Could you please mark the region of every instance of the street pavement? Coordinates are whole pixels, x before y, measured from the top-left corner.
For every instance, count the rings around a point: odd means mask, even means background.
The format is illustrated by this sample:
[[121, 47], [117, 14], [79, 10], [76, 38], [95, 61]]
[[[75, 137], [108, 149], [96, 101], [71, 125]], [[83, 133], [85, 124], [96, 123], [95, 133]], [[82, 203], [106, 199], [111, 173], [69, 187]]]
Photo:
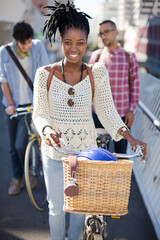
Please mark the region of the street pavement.
[[[9, 196], [7, 192], [12, 177], [11, 166], [8, 150], [8, 139], [6, 131], [6, 128], [3, 117], [2, 105], [0, 103], [0, 240], [50, 240], [48, 221], [48, 209], [41, 212], [34, 208], [32, 204], [29, 199], [26, 188], [24, 188], [20, 194], [16, 196]], [[149, 217], [136, 183], [133, 175], [132, 177], [131, 194], [130, 198], [129, 207], [129, 213], [120, 220], [108, 219], [108, 240], [157, 240], [152, 223]], [[2, 94], [0, 90], [0, 99], [1, 101]]]

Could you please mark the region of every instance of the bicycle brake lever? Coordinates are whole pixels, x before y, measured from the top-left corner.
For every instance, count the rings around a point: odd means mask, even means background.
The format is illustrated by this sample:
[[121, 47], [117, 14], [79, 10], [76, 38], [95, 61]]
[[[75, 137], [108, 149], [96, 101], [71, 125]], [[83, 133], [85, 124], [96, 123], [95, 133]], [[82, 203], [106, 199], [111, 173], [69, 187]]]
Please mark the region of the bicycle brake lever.
[[10, 120], [11, 119], [18, 116], [18, 115], [17, 111], [16, 113], [10, 116]]
[[63, 138], [59, 138], [59, 139], [61, 146], [62, 146], [66, 149], [64, 150], [68, 150], [68, 146], [66, 142], [65, 142]]

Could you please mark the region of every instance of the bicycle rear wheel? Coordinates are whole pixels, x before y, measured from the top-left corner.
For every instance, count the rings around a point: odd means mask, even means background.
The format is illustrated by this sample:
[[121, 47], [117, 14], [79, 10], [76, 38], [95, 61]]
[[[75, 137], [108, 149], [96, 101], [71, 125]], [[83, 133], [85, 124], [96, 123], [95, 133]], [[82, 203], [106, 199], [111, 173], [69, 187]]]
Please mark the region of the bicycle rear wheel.
[[36, 208], [41, 211], [45, 209], [47, 207], [46, 190], [44, 179], [42, 163], [41, 158], [41, 153], [39, 149], [39, 143], [38, 139], [35, 138], [29, 142], [26, 149], [25, 158], [25, 178], [27, 190], [29, 195], [30, 199]]

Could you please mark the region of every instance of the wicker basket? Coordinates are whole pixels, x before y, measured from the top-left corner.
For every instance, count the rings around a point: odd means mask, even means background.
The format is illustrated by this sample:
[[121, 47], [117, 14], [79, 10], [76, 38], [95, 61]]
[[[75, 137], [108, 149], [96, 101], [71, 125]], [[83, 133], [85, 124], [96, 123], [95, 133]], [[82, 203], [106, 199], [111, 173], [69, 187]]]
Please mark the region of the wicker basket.
[[[95, 161], [80, 159], [78, 159], [77, 164], [77, 173], [76, 177], [79, 188], [79, 192], [77, 196], [69, 197], [64, 194], [64, 203], [63, 210], [67, 212], [80, 213], [90, 214], [95, 215], [113, 215], [120, 216], [124, 215], [128, 213], [128, 205], [130, 192], [131, 178], [133, 162], [134, 161], [122, 160], [116, 162], [112, 161]], [[70, 170], [68, 158], [64, 158], [63, 161], [64, 185], [68, 183], [70, 179]]]

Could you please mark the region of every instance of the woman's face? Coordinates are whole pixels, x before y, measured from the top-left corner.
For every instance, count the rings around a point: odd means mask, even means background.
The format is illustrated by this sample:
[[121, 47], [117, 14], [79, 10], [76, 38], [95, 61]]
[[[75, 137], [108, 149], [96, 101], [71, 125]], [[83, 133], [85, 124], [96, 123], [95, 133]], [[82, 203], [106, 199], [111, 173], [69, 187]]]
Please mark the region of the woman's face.
[[68, 61], [72, 63], [76, 63], [80, 61], [84, 55], [86, 50], [87, 44], [87, 39], [86, 32], [80, 29], [76, 28], [73, 28], [66, 30], [62, 38], [62, 49], [64, 54]]

